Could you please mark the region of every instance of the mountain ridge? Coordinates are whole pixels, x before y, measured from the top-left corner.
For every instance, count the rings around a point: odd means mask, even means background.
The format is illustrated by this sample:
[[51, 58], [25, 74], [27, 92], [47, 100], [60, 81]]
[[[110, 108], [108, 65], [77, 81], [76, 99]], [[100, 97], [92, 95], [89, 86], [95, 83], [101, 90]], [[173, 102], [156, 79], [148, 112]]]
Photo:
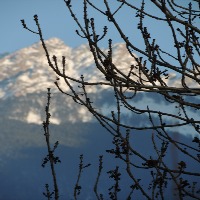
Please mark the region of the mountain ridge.
[[[59, 96], [58, 91], [54, 83], [56, 76], [52, 69], [49, 66], [40, 41], [28, 47], [19, 50], [13, 53], [6, 55], [0, 59], [0, 65], [2, 68], [2, 72], [0, 76], [0, 100], [4, 106], [8, 106], [7, 102], [12, 99], [21, 102], [25, 105], [29, 103], [30, 105], [37, 101], [40, 108], [37, 106], [34, 108], [30, 106], [30, 110], [26, 112], [26, 117], [19, 117], [19, 115], [23, 115], [22, 107], [18, 107], [9, 118], [16, 119], [30, 123], [40, 123], [41, 119], [41, 114], [38, 109], [45, 106], [46, 94], [46, 88], [52, 88], [52, 93]], [[101, 78], [103, 80], [105, 79], [95, 67], [93, 57], [87, 45], [85, 44], [75, 48], [65, 45], [63, 41], [57, 38], [52, 38], [45, 41], [45, 43], [51, 56], [56, 55], [58, 62], [58, 66], [62, 66], [61, 61], [62, 56], [66, 56], [66, 73], [71, 77], [79, 79], [83, 73], [85, 80], [95, 82]], [[72, 123], [80, 119], [84, 122], [91, 121], [92, 117], [88, 112], [86, 115], [86, 111], [82, 106], [77, 109], [74, 107], [77, 113], [76, 116], [82, 116], [82, 119], [73, 117], [69, 118]], [[91, 94], [98, 93], [97, 98], [101, 98], [100, 93], [106, 88], [89, 87], [87, 91]], [[114, 56], [116, 61], [118, 58], [117, 50], [121, 54], [124, 48], [124, 44], [114, 44], [115, 51], [116, 49]], [[62, 99], [66, 104], [68, 108], [72, 107], [72, 101], [69, 97], [67, 100]], [[61, 119], [55, 118], [52, 117], [52, 123], [58, 124], [61, 123]], [[125, 63], [128, 67], [128, 60], [124, 61], [120, 60], [119, 64]], [[61, 81], [59, 84], [63, 85], [65, 90], [69, 91]], [[37, 96], [28, 99], [33, 93]], [[70, 113], [74, 113], [72, 109], [70, 109]], [[21, 110], [21, 114], [17, 111]]]
[[[46, 105], [46, 88], [52, 88], [51, 90], [53, 97], [51, 111], [52, 115], [51, 122], [57, 125], [67, 121], [74, 123], [79, 121], [84, 122], [90, 122], [95, 119], [85, 108], [74, 103], [72, 99], [67, 97], [59, 92], [54, 83], [57, 78], [57, 76], [49, 66], [44, 51], [40, 42], [34, 44], [3, 57], [0, 61], [0, 65], [2, 69], [2, 73], [0, 75], [0, 96], [1, 108], [4, 112], [3, 114], [8, 119], [14, 119], [29, 123], [41, 124], [44, 118], [44, 109]], [[66, 58], [66, 74], [70, 77], [80, 79], [80, 75], [84, 75], [85, 81], [95, 82], [106, 81], [104, 76], [99, 72], [95, 65], [93, 57], [87, 44], [74, 48], [69, 47], [61, 40], [57, 38], [52, 38], [45, 41], [48, 50], [53, 63], [52, 55], [56, 55], [58, 62], [58, 67], [62, 67], [61, 60], [64, 55]], [[97, 102], [97, 108], [103, 109], [109, 116], [111, 109], [114, 109], [114, 100], [109, 98], [113, 95], [112, 91], [103, 86], [101, 87], [92, 87], [86, 86], [87, 91], [92, 102]], [[123, 73], [127, 74], [131, 65], [136, 63], [127, 51], [124, 43], [118, 43], [113, 45], [113, 62]], [[134, 100], [140, 108], [145, 105], [150, 105], [153, 109], [163, 109], [172, 110], [172, 113], [177, 112], [174, 105], [174, 112], [172, 105], [168, 105], [160, 98], [155, 99], [155, 95], [147, 94], [141, 94], [139, 102], [136, 97]], [[175, 85], [177, 81], [175, 74], [170, 74], [168, 81], [169, 85], [171, 84]], [[61, 85], [64, 91], [70, 92], [65, 83], [59, 80], [59, 85]], [[81, 89], [77, 87], [79, 84], [70, 83], [81, 93]], [[101, 49], [106, 53], [107, 53], [107, 49]], [[161, 105], [157, 108], [156, 108], [158, 103]], [[105, 101], [103, 96], [107, 96]], [[167, 106], [165, 109], [163, 105]]]

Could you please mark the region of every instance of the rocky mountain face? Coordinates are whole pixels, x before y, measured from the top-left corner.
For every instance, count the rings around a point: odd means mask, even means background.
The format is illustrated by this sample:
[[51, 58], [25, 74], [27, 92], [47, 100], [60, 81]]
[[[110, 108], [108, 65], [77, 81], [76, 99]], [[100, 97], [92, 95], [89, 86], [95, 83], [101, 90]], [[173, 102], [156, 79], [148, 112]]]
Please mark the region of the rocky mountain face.
[[[41, 43], [39, 42], [10, 54], [7, 53], [0, 55], [0, 64], [1, 68], [0, 81], [0, 100], [1, 118], [10, 119], [28, 123], [41, 124], [44, 118], [44, 110], [46, 103], [46, 97], [47, 87], [52, 89], [51, 123], [55, 124], [59, 124], [67, 122], [91, 122], [93, 119], [89, 112], [88, 112], [82, 107], [74, 103], [71, 98], [61, 94], [56, 87], [54, 83], [56, 79], [56, 75], [49, 66], [43, 49]], [[105, 81], [105, 77], [96, 69], [92, 54], [89, 50], [87, 45], [82, 45], [76, 48], [71, 48], [58, 38], [52, 38], [46, 41], [46, 45], [49, 52], [50, 56], [56, 55], [58, 62], [58, 66], [62, 67], [61, 62], [62, 56], [66, 56], [66, 74], [71, 77], [78, 79], [83, 75], [85, 80], [90, 82]], [[135, 63], [134, 59], [128, 53], [124, 44], [123, 43], [113, 44], [113, 61], [118, 68], [126, 75], [129, 71], [130, 65]], [[110, 95], [107, 87], [88, 87], [87, 90], [93, 101], [97, 103], [103, 109], [108, 111], [107, 107], [112, 103], [110, 98], [104, 98]], [[158, 102], [163, 105], [162, 100], [154, 95], [148, 94], [140, 94], [139, 97], [134, 99], [134, 101], [138, 101], [137, 106], [141, 107], [145, 105], [149, 105], [154, 109], [163, 109], [172, 110], [172, 113], [177, 111], [172, 109], [171, 105], [157, 107]], [[178, 85], [180, 81], [175, 74], [171, 73], [166, 81], [170, 86]], [[65, 92], [70, 90], [61, 80], [60, 84]], [[103, 51], [107, 51], [105, 48]]]
[[[56, 77], [55, 73], [49, 67], [41, 44], [40, 42], [28, 47], [17, 51], [11, 54], [2, 54], [0, 60], [1, 71], [0, 78], [0, 94], [1, 110], [3, 110], [2, 116], [10, 119], [14, 119], [29, 123], [41, 124], [43, 111], [46, 101], [46, 88], [52, 88], [54, 102], [52, 102], [52, 117], [51, 122], [58, 125], [64, 121], [76, 122], [77, 121], [87, 122], [92, 120], [91, 116], [82, 107], [74, 106], [74, 102], [69, 98], [60, 94], [54, 84]], [[94, 62], [93, 57], [87, 45], [82, 45], [76, 48], [72, 48], [64, 44], [64, 42], [57, 38], [53, 38], [46, 41], [46, 45], [49, 51], [51, 57], [56, 54], [59, 66], [63, 66], [61, 64], [62, 55], [66, 57], [66, 73], [71, 77], [79, 79], [81, 75], [84, 75], [84, 80], [92, 82], [101, 81], [105, 81], [105, 79], [96, 68]], [[135, 62], [131, 56], [127, 52], [125, 45], [121, 43], [113, 45], [113, 60], [117, 67], [127, 75], [131, 64]], [[107, 93], [106, 87], [96, 88], [98, 87], [88, 87], [88, 91], [96, 100], [102, 98], [103, 94]], [[174, 85], [176, 81], [174, 74], [170, 74], [171, 75], [167, 81]], [[65, 84], [64, 85], [61, 80], [61, 85], [63, 84], [64, 91], [69, 91]]]
[[[3, 111], [3, 116], [10, 119], [14, 119], [29, 123], [41, 124], [43, 108], [44, 108], [46, 100], [46, 88], [52, 88], [53, 98], [55, 102], [52, 102], [52, 116], [51, 123], [58, 124], [66, 120], [71, 122], [80, 121], [84, 122], [92, 120], [91, 116], [85, 112], [84, 108], [72, 105], [73, 103], [70, 98], [67, 98], [61, 95], [56, 88], [54, 84], [56, 77], [55, 73], [49, 68], [41, 43], [37, 43], [29, 47], [20, 50], [8, 55], [2, 55], [0, 62], [1, 69], [0, 80], [0, 95], [1, 107]], [[66, 72], [70, 77], [79, 78], [83, 73], [85, 80], [93, 81], [93, 82], [106, 79], [95, 69], [93, 58], [91, 53], [88, 49], [87, 45], [82, 45], [77, 48], [71, 48], [64, 44], [60, 39], [53, 38], [46, 41], [46, 45], [51, 56], [56, 55], [59, 63], [63, 55], [66, 57], [67, 66], [66, 67]], [[118, 64], [122, 68], [126, 69], [130, 64], [134, 62], [131, 57], [125, 56], [124, 50], [125, 46], [122, 44], [116, 44], [114, 47], [114, 59]], [[101, 98], [101, 93], [103, 91], [93, 87], [88, 89], [91, 94], [95, 93], [96, 98]], [[64, 85], [64, 89], [68, 90], [68, 88]]]
[[[44, 109], [46, 105], [47, 97], [47, 88], [51, 88], [52, 94], [51, 105], [50, 109], [51, 115], [51, 123], [57, 125], [67, 123], [79, 123], [94, 122], [94, 120], [90, 113], [83, 107], [77, 104], [69, 97], [60, 93], [54, 83], [56, 76], [52, 69], [48, 65], [44, 51], [40, 42], [39, 42], [10, 54], [5, 53], [0, 55], [0, 64], [1, 68], [0, 79], [0, 108], [1, 112], [0, 119], [0, 123], [3, 127], [10, 122], [14, 124], [22, 123], [26, 124], [39, 125], [40, 127], [45, 117]], [[66, 56], [66, 73], [71, 77], [79, 79], [81, 75], [84, 75], [84, 80], [92, 82], [101, 81], [105, 81], [105, 79], [96, 68], [94, 62], [93, 57], [87, 45], [82, 45], [76, 48], [71, 48], [58, 38], [50, 38], [46, 43], [50, 56], [57, 55], [58, 66], [62, 66], [61, 63], [62, 56]], [[109, 114], [114, 102], [110, 97], [110, 90], [105, 87], [88, 87], [87, 90], [91, 98], [96, 104], [100, 108]], [[121, 43], [113, 44], [113, 60], [117, 67], [126, 74], [131, 64], [135, 62], [131, 56], [127, 53], [125, 45]], [[171, 105], [163, 104], [161, 99], [155, 95], [139, 93], [134, 99], [134, 103], [136, 103], [138, 107], [149, 105], [152, 109], [163, 109], [172, 110], [172, 112], [179, 112]], [[169, 84], [174, 85], [178, 81], [174, 74], [170, 74], [168, 81]], [[29, 139], [18, 133], [18, 138], [23, 137], [24, 142], [25, 144], [30, 143]], [[59, 83], [65, 91], [70, 91], [62, 81]], [[143, 119], [137, 119], [133, 118], [134, 121], [138, 120], [137, 124], [146, 121]], [[5, 133], [0, 136], [5, 138]], [[2, 129], [8, 131], [10, 126], [6, 129]], [[32, 141], [37, 141], [32, 138]], [[132, 120], [131, 116], [128, 117]]]
[[[55, 73], [49, 68], [41, 43], [39, 42], [10, 54], [6, 53], [0, 55], [0, 64], [1, 68], [0, 79], [0, 108], [1, 112], [0, 119], [1, 132], [0, 149], [2, 154], [10, 156], [13, 153], [14, 149], [20, 149], [23, 147], [43, 146], [45, 142], [41, 142], [42, 123], [45, 118], [45, 114], [44, 110], [47, 102], [47, 88], [51, 88], [52, 95], [50, 111], [51, 113], [51, 124], [55, 125], [66, 124], [71, 124], [80, 123], [77, 128], [70, 128], [70, 131], [64, 131], [70, 134], [57, 134], [57, 138], [62, 137], [61, 143], [70, 146], [76, 146], [84, 141], [82, 132], [86, 131], [81, 124], [88, 122], [94, 122], [93, 118], [89, 112], [83, 107], [75, 103], [71, 98], [61, 94], [54, 84], [56, 77]], [[58, 38], [53, 38], [46, 41], [46, 45], [51, 56], [56, 55], [58, 60], [58, 65], [61, 64], [62, 55], [66, 57], [66, 72], [70, 77], [79, 78], [83, 73], [85, 80], [93, 81], [94, 82], [106, 79], [96, 70], [92, 54], [89, 50], [87, 45], [82, 45], [76, 48], [71, 48]], [[88, 89], [89, 94], [98, 105], [105, 108], [111, 106], [112, 102], [109, 97], [109, 91], [105, 88], [92, 87]], [[117, 44], [113, 46], [114, 53], [113, 58], [124, 71], [132, 61], [133, 64], [132, 58], [126, 55], [124, 50], [125, 48], [124, 44]], [[64, 90], [68, 91], [68, 88], [62, 82]], [[106, 105], [104, 101], [105, 97], [107, 100]], [[10, 145], [3, 145], [7, 143]]]
[[[66, 123], [77, 123], [94, 122], [94, 120], [90, 113], [83, 107], [77, 104], [69, 97], [60, 93], [54, 83], [57, 77], [53, 70], [49, 68], [41, 42], [39, 42], [10, 54], [6, 53], [0, 55], [0, 64], [1, 68], [0, 79], [0, 97], [1, 123], [5, 124], [5, 120], [7, 121], [11, 120], [17, 122], [28, 124], [34, 124], [41, 125], [45, 118], [44, 113], [44, 109], [46, 105], [47, 97], [47, 88], [51, 88], [52, 95], [51, 104], [51, 123], [55, 125]], [[58, 66], [62, 67], [61, 60], [64, 55], [66, 58], [66, 74], [71, 77], [79, 79], [82, 74], [86, 81], [94, 82], [105, 81], [105, 77], [97, 70], [94, 62], [93, 57], [86, 44], [75, 48], [71, 48], [58, 38], [51, 38], [45, 42], [51, 58], [54, 54], [57, 58]], [[175, 105], [167, 104], [159, 97], [154, 94], [150, 94], [138, 93], [134, 100], [137, 107], [142, 108], [148, 105], [150, 109], [169, 111], [173, 114], [178, 112]], [[106, 87], [91, 87], [87, 86], [88, 93], [91, 98], [91, 101], [95, 102], [97, 107], [100, 108], [109, 114], [113, 106], [114, 101], [110, 97], [110, 90]], [[130, 65], [135, 63], [134, 59], [128, 53], [124, 44], [123, 43], [113, 44], [113, 61], [118, 68], [126, 75], [129, 71]], [[165, 80], [170, 85], [177, 85], [177, 87], [181, 80], [174, 74], [169, 71], [169, 78]], [[63, 90], [69, 92], [69, 89], [62, 80], [58, 83], [62, 86]], [[198, 114], [191, 111], [191, 115], [196, 115]], [[71, 82], [74, 87], [78, 88], [77, 85]], [[144, 122], [143, 118], [138, 122], [140, 123]], [[107, 52], [106, 48], [101, 50]], [[184, 130], [184, 132], [189, 132], [189, 130]], [[194, 101], [198, 100], [193, 97]], [[82, 92], [80, 88], [80, 93]]]

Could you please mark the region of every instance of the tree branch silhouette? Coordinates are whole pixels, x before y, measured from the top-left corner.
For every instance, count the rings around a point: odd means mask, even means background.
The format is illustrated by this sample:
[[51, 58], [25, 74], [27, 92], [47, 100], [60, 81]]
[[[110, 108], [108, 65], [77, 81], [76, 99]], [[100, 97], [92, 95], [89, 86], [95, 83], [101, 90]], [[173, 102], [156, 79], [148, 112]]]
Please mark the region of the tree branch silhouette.
[[[60, 92], [73, 99], [75, 103], [77, 103], [85, 107], [96, 119], [113, 137], [113, 142], [114, 148], [106, 151], [126, 164], [126, 171], [133, 184], [130, 187], [131, 191], [127, 199], [131, 199], [135, 191], [139, 190], [144, 197], [148, 199], [166, 199], [165, 191], [169, 182], [175, 185], [174, 191], [177, 199], [183, 199], [186, 197], [193, 199], [200, 199], [200, 189], [197, 183], [189, 181], [188, 177], [194, 177], [199, 178], [200, 173], [191, 170], [190, 161], [195, 162], [198, 166], [200, 162], [200, 142], [199, 138], [200, 130], [200, 119], [191, 115], [191, 111], [194, 113], [200, 111], [199, 97], [200, 91], [199, 87], [200, 83], [200, 71], [199, 67], [200, 45], [199, 38], [200, 30], [198, 26], [200, 16], [199, 1], [194, 0], [190, 0], [188, 5], [185, 6], [172, 0], [153, 0], [148, 2], [160, 12], [159, 16], [150, 13], [146, 7], [147, 1], [141, 0], [140, 6], [134, 2], [126, 0], [116, 0], [115, 3], [119, 5], [114, 9], [109, 1], [105, 0], [101, 2], [104, 6], [104, 9], [100, 9], [92, 0], [83, 0], [83, 22], [78, 18], [73, 10], [73, 6], [72, 2], [68, 0], [64, 0], [65, 4], [78, 28], [76, 32], [78, 36], [86, 40], [95, 63], [96, 70], [104, 76], [104, 80], [93, 82], [87, 81], [83, 75], [79, 78], [72, 77], [65, 72], [67, 61], [63, 55], [62, 60], [62, 65], [58, 66], [56, 54], [51, 58], [43, 36], [37, 14], [34, 18], [37, 28], [37, 32], [28, 28], [24, 20], [22, 20], [22, 24], [25, 29], [39, 35], [49, 66], [59, 78], [54, 82]], [[124, 43], [125, 47], [124, 51], [132, 58], [134, 64], [130, 63], [126, 70], [122, 70], [113, 59], [113, 38], [108, 39], [108, 50], [101, 50], [99, 42], [106, 39], [109, 30], [107, 26], [103, 26], [103, 33], [100, 35], [96, 30], [98, 25], [93, 17], [90, 17], [90, 8], [104, 17], [106, 21], [112, 24], [115, 28], [116, 33], [120, 36]], [[110, 110], [110, 115], [100, 112], [98, 108], [94, 107], [94, 100], [88, 94], [88, 87], [95, 87], [106, 88], [111, 91], [115, 100], [115, 110]], [[137, 27], [133, 27], [133, 31], [137, 29], [140, 33], [140, 38], [145, 47], [139, 47], [126, 35], [126, 31], [120, 25], [118, 15], [119, 12], [124, 12], [123, 8], [128, 8], [132, 17], [138, 21]], [[157, 39], [152, 34], [149, 25], [144, 24], [146, 18], [151, 19], [153, 23], [162, 21], [163, 24], [167, 25], [173, 45], [170, 47], [172, 51], [167, 51], [157, 43]], [[172, 113], [169, 109], [161, 110], [152, 108], [148, 105], [141, 107], [134, 102], [134, 98], [140, 93], [145, 94], [150, 93], [163, 100], [165, 104], [176, 108], [177, 113]], [[141, 152], [141, 149], [137, 149], [134, 144], [134, 131], [147, 131], [151, 138], [154, 154], [150, 156]], [[170, 132], [173, 132], [173, 128], [180, 128], [184, 129], [188, 126], [193, 134], [192, 146], [177, 140]], [[115, 184], [110, 188], [110, 199], [118, 199], [120, 174], [118, 166], [113, 170], [109, 171], [110, 177], [115, 180]], [[185, 155], [185, 160], [176, 160], [176, 167], [172, 166], [164, 160], [169, 151], [169, 148], [173, 148]], [[141, 181], [134, 172], [135, 169], [143, 170], [151, 176], [148, 188], [144, 187]], [[122, 109], [131, 115], [142, 120], [145, 118], [145, 123], [135, 124], [131, 121], [127, 122], [123, 119]], [[66, 89], [59, 84], [59, 79], [63, 79], [70, 92], [66, 92]], [[101, 199], [97, 191], [98, 176], [94, 189], [97, 199]], [[177, 76], [176, 83], [172, 85], [169, 80], [173, 79], [173, 74]], [[136, 158], [140, 161], [137, 163], [133, 162]], [[102, 167], [100, 163], [99, 175]], [[78, 89], [73, 85], [78, 84]], [[74, 195], [76, 199], [76, 189]], [[135, 54], [142, 55], [139, 57]]]

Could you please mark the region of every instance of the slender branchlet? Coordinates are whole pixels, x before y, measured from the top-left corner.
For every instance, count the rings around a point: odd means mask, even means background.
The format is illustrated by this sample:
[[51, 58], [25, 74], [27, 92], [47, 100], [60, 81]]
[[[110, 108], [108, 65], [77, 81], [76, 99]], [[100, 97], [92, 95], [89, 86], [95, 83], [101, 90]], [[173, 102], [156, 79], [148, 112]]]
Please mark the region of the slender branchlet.
[[83, 154], [80, 155], [79, 170], [76, 183], [74, 187], [74, 199], [77, 200], [77, 196], [80, 195], [82, 187], [80, 184], [80, 180], [84, 169], [89, 167], [91, 165], [90, 163], [85, 165], [84, 166], [83, 159]]
[[49, 200], [54, 193], [54, 196], [55, 200], [58, 200], [59, 198], [59, 192], [57, 180], [55, 168], [55, 164], [62, 162], [58, 159], [60, 158], [54, 155], [55, 151], [58, 146], [59, 142], [55, 142], [54, 146], [52, 149], [50, 142], [50, 129], [49, 129], [51, 113], [50, 115], [50, 105], [51, 95], [50, 88], [48, 88], [47, 97], [47, 104], [45, 108], [46, 118], [45, 122], [44, 120], [43, 122], [44, 136], [45, 136], [48, 153], [46, 157], [43, 159], [42, 166], [43, 168], [48, 163], [50, 163], [50, 167], [53, 180], [54, 190], [52, 193], [49, 191], [49, 187], [47, 183], [46, 186], [46, 193], [43, 193]]
[[103, 200], [103, 194], [99, 194], [98, 191], [98, 186], [100, 177], [102, 173], [103, 165], [103, 155], [102, 155], [100, 156], [99, 157], [99, 165], [97, 177], [94, 185], [94, 191], [97, 199], [99, 200]]

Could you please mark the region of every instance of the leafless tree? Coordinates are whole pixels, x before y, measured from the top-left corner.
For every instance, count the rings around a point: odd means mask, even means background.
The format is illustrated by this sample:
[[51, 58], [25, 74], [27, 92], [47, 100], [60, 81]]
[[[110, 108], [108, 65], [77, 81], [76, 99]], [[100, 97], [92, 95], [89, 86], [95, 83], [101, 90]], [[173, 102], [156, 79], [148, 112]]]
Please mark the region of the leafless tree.
[[[199, 87], [200, 83], [200, 67], [199, 63], [200, 49], [199, 37], [200, 33], [199, 25], [200, 11], [200, 0], [181, 1], [169, 0], [141, 0], [139, 6], [138, 1], [122, 0], [108, 1], [110, 0], [102, 0], [101, 2], [105, 9], [98, 8], [93, 0], [83, 0], [83, 20], [77, 18], [73, 10], [73, 3], [69, 0], [64, 0], [65, 4], [78, 27], [76, 31], [77, 35], [87, 40], [91, 52], [95, 62], [96, 68], [104, 76], [104, 80], [96, 82], [86, 81], [83, 74], [79, 79], [67, 75], [66, 70], [67, 61], [63, 55], [62, 60], [62, 66], [58, 66], [57, 58], [54, 54], [52, 59], [45, 44], [37, 14], [34, 17], [38, 30], [34, 31], [28, 28], [24, 20], [21, 21], [24, 28], [34, 33], [39, 35], [50, 68], [57, 74], [58, 78], [55, 83], [58, 89], [64, 94], [72, 98], [76, 104], [77, 103], [87, 108], [97, 120], [113, 137], [114, 148], [106, 151], [126, 164], [126, 171], [129, 177], [132, 181], [130, 188], [130, 193], [125, 198], [129, 199], [133, 196], [135, 191], [140, 191], [144, 198], [149, 199], [167, 199], [165, 192], [167, 187], [167, 183], [173, 183], [177, 200], [186, 198], [195, 199], [200, 199], [200, 189], [198, 184], [200, 175], [199, 171], [193, 171], [190, 164], [195, 162], [198, 166], [200, 161], [200, 144], [199, 135], [200, 131], [199, 127], [200, 121], [197, 114], [193, 114], [199, 112], [200, 108], [199, 99], [200, 91]], [[105, 22], [109, 22], [116, 30], [111, 34], [119, 34], [125, 45], [125, 50], [132, 58], [135, 64], [130, 64], [129, 68], [123, 70], [117, 65], [113, 59], [113, 42], [112, 38], [108, 40], [108, 48], [107, 52], [100, 47], [100, 42], [105, 39], [109, 31], [109, 27], [105, 26], [102, 35], [96, 31], [98, 24], [95, 23], [95, 19], [90, 17], [89, 9], [94, 10], [105, 18]], [[113, 91], [113, 96], [115, 99], [116, 110], [110, 110], [110, 115], [105, 114], [104, 112], [95, 106], [94, 98], [90, 97], [87, 91], [89, 87], [105, 87]], [[177, 112], [175, 113], [168, 109], [162, 110], [152, 108], [145, 104], [141, 109], [134, 100], [139, 93], [150, 93], [155, 95], [162, 99], [165, 104], [175, 108], [176, 105]], [[123, 11], [127, 9], [128, 15], [138, 22], [137, 26], [132, 28], [133, 32], [140, 32], [140, 38], [144, 47], [138, 47], [122, 27], [119, 22], [118, 14]], [[161, 23], [168, 28], [171, 43], [169, 47], [170, 51], [166, 51], [164, 47], [160, 46], [156, 39], [150, 30], [149, 24], [145, 24], [145, 19], [152, 20], [152, 23]], [[154, 156], [141, 153], [140, 149], [136, 149], [134, 143], [134, 131], [147, 131], [152, 141], [152, 145], [154, 149]], [[193, 146], [183, 143], [171, 133], [177, 128], [182, 131], [188, 127], [193, 137]], [[185, 160], [181, 160], [177, 161], [176, 166], [172, 166], [164, 160], [169, 152], [169, 148], [173, 148], [185, 155]], [[118, 183], [120, 179], [119, 167], [110, 171], [109, 174], [115, 180], [115, 184], [110, 190], [110, 199], [117, 199], [117, 195], [120, 190]], [[145, 188], [135, 172], [135, 169], [143, 170], [150, 174], [149, 187]], [[123, 120], [122, 112], [125, 112], [139, 119], [145, 119], [145, 123], [135, 124], [132, 122]], [[68, 93], [59, 83], [59, 79], [63, 79], [70, 90]], [[98, 182], [95, 185], [95, 192], [98, 199], [102, 199], [97, 190]], [[158, 11], [155, 13], [150, 12], [149, 5]], [[171, 80], [175, 73], [177, 78], [174, 84]], [[189, 181], [188, 177], [194, 177], [195, 182]], [[98, 178], [102, 168], [102, 159], [101, 161]], [[75, 83], [80, 86], [75, 88]], [[125, 17], [123, 23], [127, 23]], [[136, 158], [140, 161], [135, 163]], [[158, 29], [162, 33], [162, 30]]]

